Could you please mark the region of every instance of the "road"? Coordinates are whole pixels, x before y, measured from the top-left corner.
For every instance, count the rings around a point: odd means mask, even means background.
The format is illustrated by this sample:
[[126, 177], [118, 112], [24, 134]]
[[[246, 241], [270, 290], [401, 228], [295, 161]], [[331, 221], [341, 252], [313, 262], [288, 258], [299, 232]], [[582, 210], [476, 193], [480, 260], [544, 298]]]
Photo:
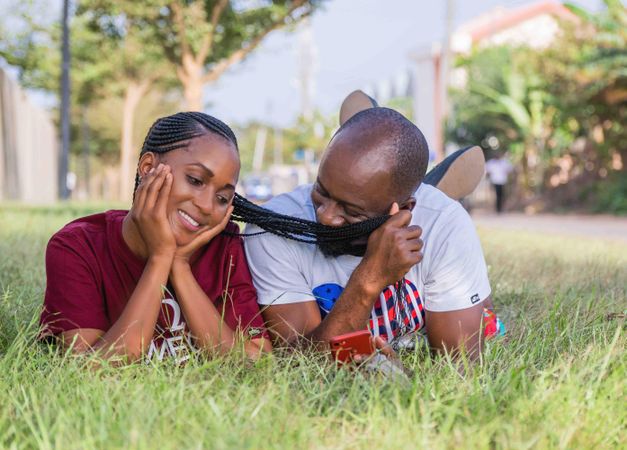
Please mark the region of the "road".
[[619, 217], [607, 215], [567, 215], [545, 214], [528, 215], [521, 213], [507, 213], [498, 215], [482, 211], [472, 211], [473, 220], [477, 226], [486, 229], [492, 228], [541, 232], [550, 234], [579, 236], [621, 241], [627, 243], [627, 217]]

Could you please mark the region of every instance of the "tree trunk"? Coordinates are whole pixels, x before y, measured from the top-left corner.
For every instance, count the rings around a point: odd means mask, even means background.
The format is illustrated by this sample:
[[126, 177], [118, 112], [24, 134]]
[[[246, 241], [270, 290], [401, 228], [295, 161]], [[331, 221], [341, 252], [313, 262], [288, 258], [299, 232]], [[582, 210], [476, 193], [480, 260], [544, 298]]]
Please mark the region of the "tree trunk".
[[202, 63], [197, 63], [191, 56], [187, 55], [183, 60], [182, 66], [179, 70], [179, 79], [183, 85], [185, 102], [185, 108], [189, 111], [201, 111], [204, 109], [203, 98], [203, 90], [204, 84], [203, 80], [204, 72]]
[[84, 103], [81, 107], [81, 130], [82, 152], [84, 191], [86, 198], [90, 199], [90, 162], [89, 139], [89, 126], [87, 122], [87, 107]]
[[137, 162], [139, 151], [135, 146], [133, 140], [134, 118], [137, 107], [141, 99], [148, 90], [151, 84], [148, 80], [140, 82], [132, 81], [127, 85], [124, 96], [120, 152], [120, 186], [119, 199], [130, 201], [132, 197], [135, 177], [135, 171], [133, 169]]
[[70, 48], [69, 11], [69, 0], [64, 0], [63, 4], [62, 27], [62, 58], [61, 89], [61, 106], [60, 110], [61, 140], [61, 149], [59, 165], [59, 198], [62, 200], [68, 200], [71, 194], [67, 185], [67, 179], [69, 164], [70, 134], [70, 60], [71, 57]]
[[533, 175], [532, 173], [534, 169], [532, 160], [533, 158], [533, 149], [529, 143], [525, 143], [523, 153], [521, 160], [521, 177], [519, 178], [520, 198], [522, 200], [523, 204], [533, 197], [533, 186], [532, 188], [533, 181], [532, 179]]
[[190, 77], [184, 84], [184, 93], [186, 104], [186, 109], [189, 111], [203, 111], [204, 107], [203, 102], [203, 85], [202, 78], [194, 78]]

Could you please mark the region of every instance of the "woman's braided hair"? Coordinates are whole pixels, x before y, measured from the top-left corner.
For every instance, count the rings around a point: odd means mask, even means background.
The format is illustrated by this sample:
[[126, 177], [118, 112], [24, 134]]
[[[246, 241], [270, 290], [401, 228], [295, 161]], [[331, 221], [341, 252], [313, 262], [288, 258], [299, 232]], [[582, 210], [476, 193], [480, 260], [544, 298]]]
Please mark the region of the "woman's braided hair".
[[[380, 216], [353, 224], [337, 227], [328, 226], [316, 222], [277, 213], [259, 206], [236, 194], [233, 201], [234, 209], [231, 217], [234, 220], [256, 225], [264, 230], [273, 234], [301, 242], [318, 244], [344, 242], [349, 243], [359, 238], [368, 235], [386, 221], [390, 216]], [[244, 236], [256, 235], [261, 233], [251, 233]]]
[[[190, 140], [211, 133], [217, 134], [233, 144], [236, 150], [238, 149], [237, 140], [233, 132], [230, 127], [215, 117], [199, 112], [180, 112], [173, 115], [160, 118], [152, 125], [147, 134], [140, 153], [140, 158], [144, 153], [149, 152], [161, 154], [174, 150], [188, 147]], [[134, 192], [136, 191], [140, 181], [139, 170], [136, 174]]]
[[[301, 242], [316, 244], [325, 244], [344, 243], [348, 245], [356, 239], [368, 235], [387, 220], [390, 216], [381, 216], [354, 224], [338, 227], [327, 226], [316, 222], [277, 213], [256, 205], [236, 193], [233, 202], [234, 209], [232, 215], [233, 220], [255, 225], [267, 232]], [[140, 156], [147, 152], [162, 154], [173, 150], [187, 148], [192, 139], [212, 133], [217, 134], [233, 144], [236, 150], [238, 149], [237, 139], [230, 127], [215, 117], [199, 112], [180, 112], [176, 114], [158, 119], [150, 128], [142, 146]], [[134, 193], [140, 182], [139, 172], [136, 173]], [[242, 236], [256, 235], [261, 233], [250, 233]]]

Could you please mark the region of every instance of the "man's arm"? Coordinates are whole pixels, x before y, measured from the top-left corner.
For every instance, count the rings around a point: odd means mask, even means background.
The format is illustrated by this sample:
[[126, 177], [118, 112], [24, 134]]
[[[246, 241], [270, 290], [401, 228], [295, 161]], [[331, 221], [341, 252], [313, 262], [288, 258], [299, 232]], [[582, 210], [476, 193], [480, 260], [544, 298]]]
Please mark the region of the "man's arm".
[[332, 337], [365, 328], [373, 305], [382, 289], [375, 288], [372, 292], [368, 292], [365, 286], [360, 280], [359, 274], [356, 269], [334, 306], [327, 316], [322, 320], [316, 300], [288, 304], [272, 305], [263, 310], [263, 316], [276, 344], [293, 345], [303, 338], [307, 341], [318, 342], [328, 342]]
[[446, 352], [456, 356], [461, 352], [465, 352], [469, 359], [474, 360], [480, 355], [483, 343], [483, 314], [484, 308], [492, 309], [492, 300], [489, 296], [482, 302], [469, 308], [455, 311], [441, 312], [434, 312], [426, 311], [427, 337], [431, 348], [437, 352]]
[[349, 279], [345, 288], [329, 314], [322, 321], [316, 302], [310, 301], [268, 306], [264, 310], [263, 315], [278, 345], [287, 343], [293, 345], [301, 336], [311, 341], [325, 343], [329, 341], [333, 336], [359, 330], [365, 328], [373, 305], [382, 290], [400, 279], [416, 264], [422, 259], [421, 228], [416, 226], [409, 226], [411, 219], [411, 211], [399, 211], [396, 203], [390, 212], [394, 216], [370, 235], [366, 254]]
[[454, 204], [439, 217], [430, 236], [429, 249], [422, 266], [425, 283], [424, 294], [426, 314], [425, 318], [427, 338], [432, 349], [437, 352], [447, 352], [456, 356], [462, 351], [471, 359], [476, 359], [481, 353], [483, 337], [483, 308], [492, 309], [491, 291], [481, 245], [472, 220], [459, 204]]

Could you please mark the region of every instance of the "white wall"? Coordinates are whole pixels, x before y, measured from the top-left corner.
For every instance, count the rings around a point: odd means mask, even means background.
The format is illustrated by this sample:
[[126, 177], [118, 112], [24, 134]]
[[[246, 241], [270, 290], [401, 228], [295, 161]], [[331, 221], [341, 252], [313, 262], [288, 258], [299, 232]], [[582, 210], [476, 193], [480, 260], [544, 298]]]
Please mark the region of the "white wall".
[[57, 200], [58, 144], [56, 129], [47, 112], [32, 104], [25, 93], [14, 80], [10, 79], [4, 71], [0, 68], [0, 161], [0, 200], [11, 200], [37, 204], [51, 203]]

